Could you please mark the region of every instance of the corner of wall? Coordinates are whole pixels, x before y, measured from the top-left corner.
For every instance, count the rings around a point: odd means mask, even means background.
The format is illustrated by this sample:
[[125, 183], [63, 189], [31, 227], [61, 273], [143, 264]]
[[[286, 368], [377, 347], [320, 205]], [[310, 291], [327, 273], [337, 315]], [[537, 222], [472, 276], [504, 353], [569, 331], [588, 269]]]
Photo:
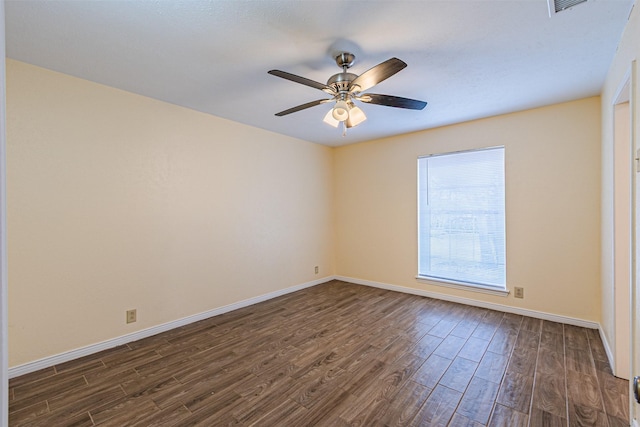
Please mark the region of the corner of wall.
[[611, 344], [610, 346], [609, 341], [602, 327], [602, 325], [599, 325], [598, 331], [604, 347], [610, 366], [613, 372], [615, 372], [616, 371], [615, 366], [615, 358], [611, 349]]

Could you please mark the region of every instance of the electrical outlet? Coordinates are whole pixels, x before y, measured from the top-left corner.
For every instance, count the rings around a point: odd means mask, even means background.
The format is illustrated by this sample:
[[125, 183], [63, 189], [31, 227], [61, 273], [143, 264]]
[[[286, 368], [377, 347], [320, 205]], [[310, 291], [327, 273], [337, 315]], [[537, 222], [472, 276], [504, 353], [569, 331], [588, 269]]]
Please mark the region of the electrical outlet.
[[517, 298], [524, 298], [524, 288], [520, 287], [514, 287], [514, 297]]
[[315, 274], [318, 274], [319, 272], [319, 267], [317, 266], [315, 266]]
[[133, 323], [137, 321], [137, 310], [135, 309], [130, 310], [126, 311], [126, 323]]

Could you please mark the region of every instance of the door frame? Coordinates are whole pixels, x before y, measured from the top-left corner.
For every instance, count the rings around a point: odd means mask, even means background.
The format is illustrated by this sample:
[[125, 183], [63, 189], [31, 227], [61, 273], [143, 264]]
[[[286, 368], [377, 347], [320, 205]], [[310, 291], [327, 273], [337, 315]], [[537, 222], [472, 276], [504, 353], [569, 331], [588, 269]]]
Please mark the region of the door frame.
[[8, 298], [7, 282], [8, 280], [7, 271], [6, 204], [6, 119], [5, 113], [6, 109], [5, 97], [6, 89], [5, 58], [5, 19], [4, 10], [5, 4], [4, 0], [0, 0], [0, 426], [8, 425], [8, 405], [9, 401], [8, 384]]
[[640, 231], [638, 228], [640, 211], [640, 198], [638, 194], [640, 187], [638, 180], [640, 180], [640, 147], [638, 143], [636, 130], [637, 126], [637, 62], [633, 60], [623, 80], [620, 91], [614, 99], [620, 99], [621, 91], [627, 90], [629, 106], [629, 140], [631, 159], [631, 268], [630, 276], [631, 282], [629, 297], [630, 322], [629, 347], [630, 374], [629, 383], [629, 418], [634, 426], [638, 426], [638, 418], [640, 418], [640, 405], [634, 399], [632, 388], [632, 380], [633, 376], [640, 374], [640, 316], [637, 311], [640, 306], [640, 275], [638, 259], [640, 252], [640, 239], [638, 235]]
[[[632, 113], [631, 92], [633, 63], [623, 78], [613, 99], [612, 108], [613, 142], [612, 175], [613, 205], [612, 244], [613, 324], [613, 352], [612, 369], [615, 376], [630, 379], [632, 370], [632, 342], [631, 338], [633, 329], [632, 306], [632, 293], [634, 281], [635, 217], [635, 189], [634, 142], [632, 128]], [[627, 105], [621, 115], [619, 106]], [[624, 130], [620, 131], [621, 125]]]

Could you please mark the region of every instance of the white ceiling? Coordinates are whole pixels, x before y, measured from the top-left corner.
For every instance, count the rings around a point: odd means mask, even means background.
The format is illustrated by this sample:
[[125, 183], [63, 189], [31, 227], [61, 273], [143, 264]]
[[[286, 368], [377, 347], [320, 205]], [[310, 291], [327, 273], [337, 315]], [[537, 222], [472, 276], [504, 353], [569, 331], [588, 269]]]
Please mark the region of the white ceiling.
[[[409, 132], [591, 96], [599, 94], [631, 8], [632, 0], [591, 0], [549, 18], [547, 0], [447, 0], [441, 1], [265, 0], [55, 1], [6, 1], [6, 55], [11, 58], [300, 139], [335, 146]], [[369, 120], [349, 130], [346, 136], [321, 121], [331, 104], [325, 104], [279, 118], [274, 113], [313, 100], [329, 97], [321, 91], [266, 74], [269, 69], [279, 69], [324, 83], [332, 75], [340, 71], [329, 53], [346, 49], [356, 54], [356, 62], [350, 71], [359, 74], [392, 56], [404, 60], [409, 66], [369, 91], [429, 101], [425, 110], [415, 111], [362, 103]]]

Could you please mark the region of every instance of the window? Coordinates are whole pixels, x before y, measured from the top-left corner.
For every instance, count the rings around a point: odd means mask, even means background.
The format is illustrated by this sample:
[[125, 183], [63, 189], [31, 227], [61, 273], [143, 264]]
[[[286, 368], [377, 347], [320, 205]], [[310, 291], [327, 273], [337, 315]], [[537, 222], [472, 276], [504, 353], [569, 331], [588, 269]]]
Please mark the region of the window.
[[418, 237], [419, 255], [418, 277], [492, 289], [505, 290], [505, 222], [504, 147], [460, 152], [418, 158]]

